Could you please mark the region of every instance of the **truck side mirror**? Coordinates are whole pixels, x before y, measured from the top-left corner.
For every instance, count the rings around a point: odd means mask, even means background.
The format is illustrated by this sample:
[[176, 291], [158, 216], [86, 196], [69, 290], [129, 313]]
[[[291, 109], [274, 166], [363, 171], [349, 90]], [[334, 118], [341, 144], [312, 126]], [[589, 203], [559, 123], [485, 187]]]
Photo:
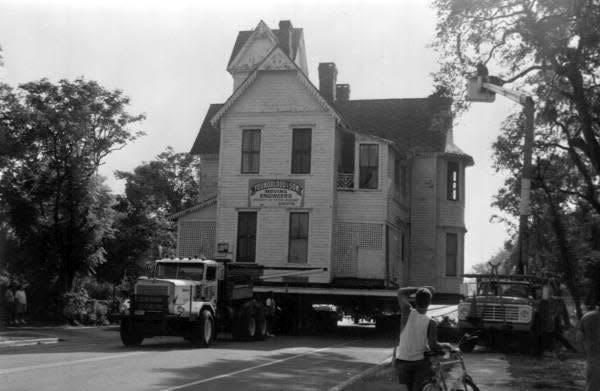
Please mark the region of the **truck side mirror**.
[[460, 284], [459, 291], [460, 295], [464, 297], [468, 296], [469, 292], [469, 288], [468, 284], [463, 282], [463, 283]]

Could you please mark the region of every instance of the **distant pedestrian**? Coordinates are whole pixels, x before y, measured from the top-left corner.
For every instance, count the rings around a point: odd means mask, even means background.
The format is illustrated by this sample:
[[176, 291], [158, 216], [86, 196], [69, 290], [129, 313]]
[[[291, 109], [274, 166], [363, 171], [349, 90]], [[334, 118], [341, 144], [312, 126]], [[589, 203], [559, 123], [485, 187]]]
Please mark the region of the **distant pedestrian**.
[[14, 294], [15, 304], [15, 323], [24, 325], [26, 323], [24, 317], [27, 310], [27, 299], [26, 294], [22, 286], [18, 285], [16, 290]]
[[600, 312], [598, 308], [600, 300], [596, 300], [596, 305], [589, 310], [580, 320], [577, 330], [577, 340], [579, 345], [586, 355], [587, 363], [586, 383], [584, 391], [596, 391], [600, 390]]
[[8, 325], [14, 324], [15, 320], [15, 293], [14, 291], [15, 287], [14, 283], [10, 283], [6, 290], [4, 294], [4, 303], [6, 311], [8, 318]]
[[265, 310], [265, 316], [267, 323], [267, 336], [274, 336], [276, 317], [277, 306], [275, 301], [273, 292], [269, 292], [269, 296], [267, 298], [265, 302], [266, 305]]

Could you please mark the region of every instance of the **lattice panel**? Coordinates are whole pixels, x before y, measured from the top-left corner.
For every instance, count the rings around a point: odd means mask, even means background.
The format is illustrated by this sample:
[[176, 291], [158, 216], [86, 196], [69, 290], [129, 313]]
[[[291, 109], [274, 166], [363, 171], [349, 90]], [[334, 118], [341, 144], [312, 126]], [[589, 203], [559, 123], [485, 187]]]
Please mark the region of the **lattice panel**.
[[350, 277], [355, 276], [357, 269], [356, 261], [357, 257], [358, 233], [352, 230], [353, 224], [340, 223], [336, 225], [335, 244], [335, 264], [334, 275], [338, 277]]
[[216, 222], [205, 222], [191, 221], [189, 222], [183, 222], [180, 227], [179, 235], [178, 250], [177, 252], [179, 257], [189, 257], [202, 256], [213, 259], [215, 251], [216, 229]]
[[353, 224], [358, 232], [359, 236], [359, 247], [365, 249], [378, 250], [383, 248], [383, 224], [376, 224], [362, 223], [360, 224]]

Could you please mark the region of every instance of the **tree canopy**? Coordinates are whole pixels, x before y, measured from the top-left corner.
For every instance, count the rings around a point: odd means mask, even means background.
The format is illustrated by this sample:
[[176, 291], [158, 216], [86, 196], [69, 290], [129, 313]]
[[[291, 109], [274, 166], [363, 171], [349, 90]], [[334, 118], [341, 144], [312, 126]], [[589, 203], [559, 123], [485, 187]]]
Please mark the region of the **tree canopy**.
[[[598, 217], [600, 213], [600, 46], [600, 3], [595, 0], [434, 0], [438, 15], [437, 35], [434, 46], [440, 55], [441, 69], [434, 77], [439, 90], [454, 97], [456, 113], [469, 108], [465, 98], [466, 78], [473, 75], [478, 64], [486, 64], [491, 75], [497, 76], [494, 83], [525, 92], [534, 98], [536, 109], [532, 195], [533, 206], [532, 231], [535, 237], [530, 250], [535, 267], [561, 272], [568, 282], [572, 291], [578, 290], [584, 258], [592, 260], [586, 264], [599, 265], [597, 246]], [[501, 210], [513, 216], [518, 215], [519, 181], [522, 165], [523, 116], [516, 114], [505, 122], [498, 140], [494, 145], [495, 168], [510, 174], [493, 203]]]
[[131, 130], [132, 126], [143, 119], [143, 115], [132, 115], [127, 112], [129, 100], [120, 90], [110, 91], [95, 82], [78, 79], [74, 81], [61, 80], [57, 84], [43, 79], [21, 85], [15, 90], [6, 85], [0, 85], [0, 212], [6, 224], [2, 227], [4, 236], [9, 238], [16, 251], [8, 255], [7, 263], [14, 273], [27, 276], [28, 280], [42, 281], [58, 294], [70, 290], [75, 276], [79, 273], [88, 274], [104, 261], [103, 239], [112, 234], [113, 213], [111, 207], [112, 195], [96, 172], [106, 156], [140, 136], [142, 132]]

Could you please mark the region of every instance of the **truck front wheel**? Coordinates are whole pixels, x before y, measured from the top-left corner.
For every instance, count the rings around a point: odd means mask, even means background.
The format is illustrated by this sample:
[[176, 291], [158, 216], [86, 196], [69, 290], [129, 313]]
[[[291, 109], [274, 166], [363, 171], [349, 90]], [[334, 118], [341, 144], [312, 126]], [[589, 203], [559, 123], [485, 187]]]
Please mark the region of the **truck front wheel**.
[[122, 342], [125, 346], [140, 346], [144, 338], [136, 329], [134, 324], [128, 319], [122, 319], [120, 325], [120, 334]]
[[214, 324], [213, 317], [210, 311], [206, 310], [203, 310], [200, 315], [199, 319], [193, 324], [192, 328], [191, 339], [190, 337], [191, 343], [195, 346], [204, 347], [208, 347], [214, 338]]

